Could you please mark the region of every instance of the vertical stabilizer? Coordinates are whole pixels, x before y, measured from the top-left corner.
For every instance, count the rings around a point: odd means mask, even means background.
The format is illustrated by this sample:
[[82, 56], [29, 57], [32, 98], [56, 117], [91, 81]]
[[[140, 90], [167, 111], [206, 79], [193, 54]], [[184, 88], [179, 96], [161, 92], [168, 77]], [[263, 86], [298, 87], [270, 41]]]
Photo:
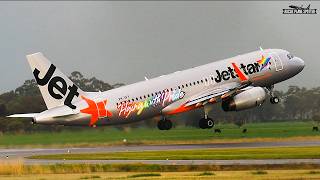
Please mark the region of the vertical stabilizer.
[[83, 92], [65, 75], [54, 65], [45, 57], [40, 52], [35, 54], [27, 55], [28, 61], [43, 98], [48, 109], [59, 106], [63, 105], [67, 105], [72, 109], [76, 109], [76, 106], [71, 102], [75, 102], [80, 96]]

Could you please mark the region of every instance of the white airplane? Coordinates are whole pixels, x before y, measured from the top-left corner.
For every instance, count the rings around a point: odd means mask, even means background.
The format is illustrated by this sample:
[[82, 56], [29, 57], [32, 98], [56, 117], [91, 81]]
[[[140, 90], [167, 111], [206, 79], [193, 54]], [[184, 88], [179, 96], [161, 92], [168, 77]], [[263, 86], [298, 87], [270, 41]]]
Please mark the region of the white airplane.
[[295, 5], [290, 5], [289, 7], [294, 9], [301, 10], [306, 10], [310, 9], [310, 4], [305, 8], [304, 9], [302, 4], [300, 7]]
[[214, 127], [214, 121], [207, 116], [211, 106], [214, 103], [221, 103], [221, 106], [224, 111], [238, 111], [259, 106], [265, 101], [267, 92], [271, 96], [270, 101], [274, 104], [279, 103], [279, 98], [273, 95], [273, 88], [275, 84], [288, 79], [301, 72], [304, 67], [304, 61], [301, 59], [290, 54], [288, 51], [280, 49], [260, 49], [260, 50], [185, 70], [143, 81], [103, 92], [85, 92], [78, 88], [75, 84], [40, 53], [26, 55], [46, 105], [48, 109], [40, 113], [22, 114], [15, 114], [7, 117], [13, 117], [32, 118], [32, 123], [52, 125], [64, 125], [93, 126], [122, 124], [138, 121], [157, 116], [162, 117], [158, 124], [159, 130], [167, 130], [172, 128], [172, 123], [168, 118], [169, 116], [198, 108], [204, 108], [204, 115], [199, 121], [199, 127], [203, 129]]

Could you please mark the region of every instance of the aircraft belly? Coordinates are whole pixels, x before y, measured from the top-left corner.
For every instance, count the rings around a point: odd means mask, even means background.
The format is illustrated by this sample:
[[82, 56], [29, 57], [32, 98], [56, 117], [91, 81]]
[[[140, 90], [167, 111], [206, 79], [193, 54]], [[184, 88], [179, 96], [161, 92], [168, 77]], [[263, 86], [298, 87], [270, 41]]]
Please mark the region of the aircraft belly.
[[88, 125], [90, 121], [90, 116], [81, 114], [79, 113], [80, 114], [75, 114], [63, 116], [53, 117], [49, 117], [45, 118], [37, 119], [34, 121], [38, 124], [56, 125], [75, 125], [77, 126]]

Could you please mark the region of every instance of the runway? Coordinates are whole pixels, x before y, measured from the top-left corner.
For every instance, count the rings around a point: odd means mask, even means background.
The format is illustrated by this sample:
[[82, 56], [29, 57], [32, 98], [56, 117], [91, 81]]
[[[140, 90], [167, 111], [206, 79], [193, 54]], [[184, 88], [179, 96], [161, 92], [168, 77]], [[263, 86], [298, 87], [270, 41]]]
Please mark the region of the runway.
[[320, 159], [285, 159], [277, 160], [273, 159], [261, 160], [37, 160], [27, 159], [26, 157], [34, 155], [56, 154], [73, 153], [88, 153], [111, 152], [141, 151], [170, 150], [204, 149], [225, 148], [247, 148], [270, 147], [297, 147], [316, 146], [320, 146], [320, 141], [289, 141], [285, 142], [259, 142], [237, 143], [225, 143], [203, 144], [177, 145], [146, 145], [124, 146], [118, 146], [83, 148], [50, 148], [20, 149], [0, 149], [0, 159], [2, 162], [7, 161], [23, 160], [24, 164], [38, 164], [75, 163], [101, 164], [122, 163], [134, 163], [157, 164], [164, 164], [168, 165], [172, 164], [181, 165], [187, 164], [200, 165], [205, 164], [228, 165], [245, 165], [280, 164], [296, 164], [305, 163], [320, 164]]

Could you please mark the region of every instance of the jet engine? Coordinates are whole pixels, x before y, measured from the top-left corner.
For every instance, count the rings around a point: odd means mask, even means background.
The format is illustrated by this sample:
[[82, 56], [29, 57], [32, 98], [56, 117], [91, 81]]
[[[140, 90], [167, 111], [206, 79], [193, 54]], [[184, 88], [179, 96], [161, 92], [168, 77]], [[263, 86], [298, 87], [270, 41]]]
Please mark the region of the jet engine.
[[260, 106], [264, 101], [266, 97], [266, 94], [265, 90], [261, 87], [250, 87], [252, 88], [243, 91], [233, 97], [226, 100], [222, 101], [222, 109], [225, 111], [237, 111], [252, 108], [258, 106]]

